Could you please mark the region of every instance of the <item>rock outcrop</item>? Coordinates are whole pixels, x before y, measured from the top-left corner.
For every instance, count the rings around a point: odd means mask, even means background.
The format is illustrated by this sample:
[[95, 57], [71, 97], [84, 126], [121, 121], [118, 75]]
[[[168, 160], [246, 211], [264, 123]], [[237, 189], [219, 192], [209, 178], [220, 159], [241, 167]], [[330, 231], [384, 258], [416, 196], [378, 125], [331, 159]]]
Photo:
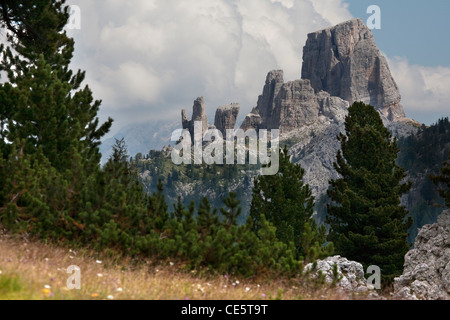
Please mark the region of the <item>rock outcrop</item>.
[[241, 129], [245, 131], [252, 129], [258, 130], [263, 127], [262, 124], [262, 120], [261, 116], [257, 113], [256, 109], [252, 109], [254, 110], [249, 114], [246, 117], [243, 122], [241, 126]]
[[430, 300], [450, 300], [450, 209], [442, 213], [436, 224], [426, 226], [421, 229], [415, 243], [415, 249], [408, 252], [405, 258], [405, 267], [403, 275], [395, 280], [395, 298], [415, 300], [419, 299]]
[[345, 118], [348, 113], [349, 103], [341, 98], [332, 96], [328, 93], [323, 91], [316, 93], [310, 84], [310, 80], [298, 80], [284, 83], [283, 71], [277, 70], [268, 73], [262, 95], [258, 98], [258, 104], [245, 119], [241, 127], [243, 130], [254, 129], [280, 130], [282, 140], [291, 140], [291, 153], [295, 162], [300, 162], [305, 171], [305, 179], [312, 189], [313, 195], [318, 198], [327, 190], [329, 180], [339, 178], [335, 172], [333, 164], [340, 145], [336, 137], [343, 130]]
[[[311, 126], [306, 127], [300, 130], [301, 136], [296, 135], [293, 141], [301, 140], [290, 148], [293, 163], [299, 163], [305, 171], [304, 180], [308, 183], [315, 198], [318, 200], [325, 194], [329, 186], [329, 181], [340, 177], [334, 168], [334, 163], [336, 160], [336, 156], [341, 147], [340, 142], [335, 138], [342, 132], [343, 124], [325, 117], [320, 117], [319, 122]], [[347, 110], [341, 110], [343, 118], [347, 114]]]
[[240, 105], [236, 103], [227, 106], [219, 107], [216, 112], [215, 119], [215, 127], [226, 137], [226, 129], [230, 129], [234, 130], [235, 129], [240, 110]]
[[260, 129], [265, 129], [269, 130], [274, 129], [280, 129], [279, 124], [279, 117], [275, 120], [275, 116], [277, 112], [277, 106], [275, 103], [281, 89], [284, 84], [284, 74], [282, 70], [275, 70], [268, 73], [262, 95], [259, 96], [257, 106], [245, 120], [241, 128], [244, 130], [253, 129], [259, 130]]
[[[320, 108], [317, 101], [326, 93], [331, 104], [340, 104], [344, 101], [348, 102], [347, 107], [357, 100], [373, 105], [380, 113], [386, 125], [391, 127], [399, 134], [407, 133], [413, 121], [406, 117], [401, 101], [401, 96], [397, 85], [390, 71], [387, 60], [378, 48], [373, 35], [369, 28], [359, 19], [354, 19], [332, 27], [309, 34], [303, 53], [302, 79], [290, 82], [284, 83], [282, 70], [272, 71], [268, 74], [262, 95], [258, 99], [257, 105], [243, 122], [242, 129], [279, 129], [283, 133], [297, 130], [303, 126], [317, 123]], [[390, 125], [398, 122], [402, 124]]]
[[198, 97], [194, 102], [192, 119], [190, 120], [187, 115], [186, 110], [182, 109], [182, 128], [189, 131], [193, 142], [195, 138], [194, 136], [195, 126], [195, 122], [201, 122], [202, 126], [202, 137], [204, 137], [207, 130], [212, 129], [218, 129], [223, 135], [225, 138], [227, 129], [235, 129], [240, 110], [240, 105], [236, 103], [220, 107], [216, 110], [215, 119], [215, 125], [210, 125], [209, 123], [207, 113], [206, 115], [205, 101], [203, 97]]
[[268, 130], [279, 129], [283, 135], [298, 130], [303, 127], [312, 125], [318, 122], [321, 115], [332, 119], [338, 119], [349, 106], [347, 102], [337, 97], [331, 97], [328, 93], [324, 92], [315, 93], [311, 85], [309, 80], [298, 80], [284, 83], [283, 71], [279, 70], [269, 72], [267, 76], [262, 95], [259, 97], [257, 105], [246, 118], [241, 127], [243, 130], [254, 129], [266, 129]]
[[[314, 264], [308, 264], [303, 271], [309, 273], [314, 277], [319, 277], [319, 271], [321, 275], [325, 277], [326, 283], [331, 284], [335, 282], [337, 287], [347, 292], [364, 293], [374, 289], [368, 285], [364, 275], [365, 275], [363, 265], [357, 262], [351, 261], [347, 259], [339, 256], [333, 256], [335, 257], [330, 257], [324, 260], [320, 260], [316, 262], [316, 269], [314, 269]], [[336, 264], [337, 268], [337, 274], [334, 274], [333, 269]]]
[[354, 19], [332, 27], [309, 34], [303, 53], [302, 79], [309, 79], [316, 92], [325, 91], [331, 95], [339, 97], [347, 101], [351, 104], [356, 101], [361, 101], [377, 108], [384, 117], [390, 121], [397, 121], [406, 118], [401, 102], [401, 96], [397, 85], [391, 74], [387, 61], [378, 48], [372, 33], [362, 20]]
[[209, 127], [208, 118], [205, 109], [204, 97], [200, 97], [195, 100], [193, 108], [193, 113], [191, 121], [187, 116], [186, 110], [182, 109], [182, 123], [183, 129], [187, 129], [190, 133], [193, 140], [194, 138], [194, 126], [196, 121], [202, 122], [202, 137]]

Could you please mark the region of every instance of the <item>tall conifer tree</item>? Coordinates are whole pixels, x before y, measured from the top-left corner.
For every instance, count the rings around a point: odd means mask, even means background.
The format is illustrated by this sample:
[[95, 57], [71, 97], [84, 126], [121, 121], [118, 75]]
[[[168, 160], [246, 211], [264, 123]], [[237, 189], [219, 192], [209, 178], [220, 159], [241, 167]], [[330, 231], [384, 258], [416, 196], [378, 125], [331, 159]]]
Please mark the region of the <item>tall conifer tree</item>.
[[328, 238], [335, 244], [338, 254], [362, 263], [365, 267], [376, 265], [381, 268], [385, 280], [390, 281], [396, 276], [402, 273], [405, 255], [409, 249], [407, 241], [408, 230], [412, 222], [407, 218], [408, 212], [405, 207], [401, 206], [401, 196], [410, 190], [411, 184], [403, 182], [406, 175], [404, 169], [395, 164], [399, 152], [396, 139], [392, 139], [390, 132], [385, 128], [378, 112], [371, 106], [357, 101], [349, 109], [349, 114], [345, 122], [345, 128], [346, 134], [341, 134], [338, 138], [342, 145], [342, 151], [338, 152], [335, 168], [342, 178], [331, 181], [331, 188], [328, 193], [334, 203], [328, 206], [328, 214], [327, 223], [332, 227]]
[[[297, 255], [302, 258], [311, 259], [327, 256], [333, 252], [333, 246], [323, 247], [324, 243], [322, 240], [325, 236], [326, 229], [318, 227], [312, 217], [314, 212], [314, 198], [308, 185], [303, 183], [304, 170], [299, 164], [295, 164], [291, 162], [287, 147], [280, 151], [279, 164], [279, 171], [276, 175], [268, 176], [261, 176], [256, 178], [253, 193], [250, 215], [255, 231], [258, 232], [261, 227], [261, 216], [263, 215], [276, 229], [276, 234], [278, 239], [286, 244], [293, 243], [297, 251]], [[313, 251], [317, 253], [314, 257], [310, 257], [308, 253]], [[310, 250], [312, 246], [317, 246], [316, 250]], [[305, 229], [309, 232], [306, 238]]]
[[[0, 170], [13, 169], [8, 174], [9, 180], [0, 186], [0, 214], [8, 215], [19, 224], [26, 222], [26, 230], [39, 232], [53, 224], [53, 234], [58, 234], [65, 238], [77, 238], [83, 233], [89, 233], [85, 222], [98, 219], [94, 218], [97, 206], [94, 202], [97, 197], [93, 184], [98, 182], [100, 155], [98, 148], [101, 137], [109, 131], [112, 123], [111, 119], [100, 126], [97, 115], [101, 101], [94, 101], [91, 91], [88, 86], [81, 88], [84, 77], [84, 72], [73, 73], [69, 66], [74, 52], [74, 41], [68, 37], [63, 29], [69, 17], [65, 1], [35, 0], [18, 1], [1, 1], [1, 21], [9, 30], [8, 36], [9, 47], [1, 46], [1, 57], [0, 70], [7, 73], [8, 81], [0, 86], [0, 108], [1, 132], [0, 151], [3, 158], [0, 164]], [[25, 181], [24, 171], [34, 172], [30, 179]], [[49, 221], [44, 228], [41, 221]], [[54, 177], [49, 181], [44, 181], [46, 177]], [[92, 193], [86, 198], [88, 188]]]
[[442, 187], [439, 191], [441, 196], [445, 199], [446, 203], [446, 206], [450, 208], [450, 156], [449, 159], [444, 163], [442, 168], [441, 169], [441, 174], [436, 176], [432, 176], [431, 178], [434, 183]]

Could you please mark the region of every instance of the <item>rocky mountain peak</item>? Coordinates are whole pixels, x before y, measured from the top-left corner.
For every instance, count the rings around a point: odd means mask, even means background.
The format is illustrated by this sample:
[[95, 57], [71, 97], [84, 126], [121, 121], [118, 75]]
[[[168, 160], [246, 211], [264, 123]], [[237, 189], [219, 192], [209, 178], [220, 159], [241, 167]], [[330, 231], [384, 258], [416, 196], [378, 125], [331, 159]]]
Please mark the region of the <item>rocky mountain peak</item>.
[[325, 115], [333, 120], [337, 117], [342, 119], [349, 103], [337, 97], [331, 97], [327, 92], [320, 92], [316, 94], [309, 80], [303, 79], [288, 82], [284, 83], [283, 71], [279, 70], [275, 70], [268, 73], [262, 95], [259, 96], [257, 106], [246, 118], [241, 127], [243, 130], [254, 129], [265, 129], [269, 130], [278, 129], [285, 135], [318, 122], [320, 116]]
[[[338, 110], [343, 103], [347, 101], [347, 107], [357, 100], [373, 105], [380, 113], [387, 126], [400, 127], [399, 131], [407, 131], [402, 125], [412, 121], [407, 119], [401, 102], [401, 96], [397, 85], [390, 71], [387, 60], [378, 48], [372, 33], [362, 20], [354, 19], [329, 28], [309, 34], [303, 53], [302, 79], [284, 83], [283, 70], [275, 70], [268, 73], [262, 94], [258, 99], [257, 105], [243, 122], [242, 129], [265, 129], [269, 130], [278, 129], [284, 134], [299, 130], [303, 127], [317, 123], [319, 116], [325, 114], [333, 119], [342, 117], [342, 111], [337, 114], [324, 113], [321, 101], [327, 101], [332, 104], [330, 110]], [[328, 93], [328, 97], [323, 96]]]
[[240, 110], [240, 106], [238, 103], [234, 103], [224, 106], [218, 108], [215, 115], [215, 125], [210, 126], [206, 112], [205, 101], [203, 97], [198, 97], [194, 102], [192, 119], [190, 120], [187, 115], [186, 110], [182, 109], [182, 127], [190, 132], [192, 139], [194, 139], [194, 132], [195, 122], [202, 122], [202, 135], [203, 137], [208, 129], [218, 129], [226, 137], [226, 129], [235, 129]]
[[208, 118], [205, 109], [205, 102], [203, 97], [199, 97], [194, 101], [192, 118], [190, 121], [187, 115], [186, 110], [182, 109], [182, 123], [183, 129], [188, 129], [192, 137], [194, 137], [194, 126], [196, 121], [202, 122], [202, 131], [203, 129], [202, 135], [207, 131], [209, 126], [208, 122]]
[[235, 129], [237, 120], [240, 110], [240, 104], [234, 103], [229, 105], [220, 107], [217, 109], [215, 117], [215, 127], [226, 137], [226, 129]]
[[316, 92], [325, 91], [331, 95], [339, 97], [347, 101], [351, 104], [356, 101], [361, 101], [377, 108], [385, 119], [389, 121], [400, 121], [406, 118], [401, 102], [401, 96], [397, 85], [390, 71], [387, 60], [378, 48], [371, 30], [359, 19], [354, 19], [335, 26], [309, 34], [303, 53], [302, 79], [309, 79], [313, 88]]

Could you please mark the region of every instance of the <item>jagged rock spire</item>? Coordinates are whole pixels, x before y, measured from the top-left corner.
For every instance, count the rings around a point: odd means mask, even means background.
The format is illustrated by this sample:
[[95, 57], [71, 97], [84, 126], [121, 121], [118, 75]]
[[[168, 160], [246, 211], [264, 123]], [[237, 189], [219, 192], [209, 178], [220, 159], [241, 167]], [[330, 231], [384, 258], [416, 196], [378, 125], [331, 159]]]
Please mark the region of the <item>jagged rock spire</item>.
[[240, 110], [240, 104], [234, 103], [227, 106], [223, 106], [218, 108], [216, 112], [215, 119], [215, 127], [226, 137], [226, 129], [235, 129], [236, 124]]
[[196, 121], [202, 122], [202, 137], [207, 130], [209, 126], [208, 122], [208, 118], [205, 109], [205, 103], [203, 97], [199, 97], [194, 101], [192, 118], [190, 121], [187, 115], [186, 110], [182, 109], [182, 123], [183, 129], [187, 129], [190, 133], [192, 138], [194, 137], [194, 126]]
[[387, 60], [378, 48], [371, 30], [359, 19], [354, 19], [323, 30], [309, 34], [303, 53], [302, 79], [309, 79], [316, 92], [325, 91], [331, 95], [339, 97], [347, 101], [351, 104], [357, 100], [375, 106], [388, 121], [397, 121], [406, 118], [401, 102], [401, 96], [397, 85], [390, 71]]

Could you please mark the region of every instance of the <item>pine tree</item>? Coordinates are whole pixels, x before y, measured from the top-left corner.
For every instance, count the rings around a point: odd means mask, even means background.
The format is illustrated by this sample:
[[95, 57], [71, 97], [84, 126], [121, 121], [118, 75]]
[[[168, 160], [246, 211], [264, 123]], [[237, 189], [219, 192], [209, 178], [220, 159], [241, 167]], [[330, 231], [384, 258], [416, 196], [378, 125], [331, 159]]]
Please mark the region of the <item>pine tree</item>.
[[159, 232], [163, 229], [165, 224], [169, 218], [168, 209], [164, 194], [164, 189], [163, 185], [162, 180], [158, 180], [157, 192], [153, 194], [150, 198], [148, 207], [149, 211], [149, 217], [153, 222], [155, 231]]
[[8, 120], [10, 132], [6, 137], [9, 141], [15, 142], [16, 138], [29, 140], [25, 149], [26, 153], [34, 152], [36, 147], [41, 144], [44, 148], [44, 153], [54, 166], [64, 171], [70, 161], [66, 158], [74, 155], [68, 149], [77, 148], [81, 156], [96, 164], [100, 158], [97, 148], [100, 143], [100, 138], [109, 131], [112, 123], [111, 119], [99, 127], [99, 121], [97, 117], [100, 101], [93, 101], [92, 93], [88, 87], [80, 89], [86, 73], [79, 71], [74, 75], [70, 65], [74, 50], [74, 42], [63, 29], [69, 18], [68, 7], [64, 5], [66, 1], [43, 0], [26, 0], [21, 2], [13, 1], [4, 1], [0, 2], [1, 20], [11, 32], [8, 37], [11, 48], [2, 46], [2, 60], [0, 70], [7, 72], [9, 81], [0, 90], [1, 101], [5, 103], [5, 114], [0, 117]]
[[233, 225], [237, 225], [237, 221], [240, 215], [241, 215], [242, 209], [240, 206], [240, 200], [237, 199], [237, 194], [233, 192], [231, 192], [228, 197], [223, 200], [224, 204], [225, 204], [226, 208], [221, 208], [220, 211], [224, 218], [225, 218], [224, 222], [224, 226], [228, 229]]
[[432, 176], [431, 178], [433, 182], [437, 185], [443, 186], [441, 187], [443, 188], [439, 190], [440, 195], [445, 199], [446, 205], [448, 207], [450, 207], [450, 156], [448, 160], [449, 161], [446, 161], [441, 169], [441, 174], [437, 176]]
[[[105, 165], [103, 170], [97, 175], [97, 179], [88, 185], [96, 187], [98, 197], [93, 200], [97, 211], [93, 215], [89, 215], [89, 211], [86, 212], [86, 220], [93, 216], [98, 218], [91, 223], [95, 229], [94, 235], [99, 233], [102, 247], [113, 246], [127, 250], [133, 249], [138, 238], [151, 233], [155, 227], [156, 221], [148, 212], [147, 205], [149, 201], [143, 190], [142, 186], [139, 181], [137, 173], [135, 169], [128, 161], [128, 154], [124, 139], [117, 140], [113, 148], [113, 152]], [[90, 204], [92, 192], [89, 190], [86, 194], [85, 201]]]
[[55, 60], [51, 62], [59, 65], [58, 61], [62, 56], [55, 55], [60, 47], [74, 41], [68, 38], [64, 32], [60, 32], [66, 24], [69, 18], [69, 11], [67, 6], [65, 6], [65, 0], [53, 1], [55, 0], [23, 0], [19, 1], [11, 0], [4, 0], [0, 2], [0, 22], [8, 31], [8, 40], [13, 46], [14, 50], [23, 57], [32, 61], [37, 59], [40, 54], [44, 54], [45, 58], [50, 61], [52, 56]]
[[203, 239], [210, 235], [214, 234], [219, 225], [219, 217], [217, 213], [217, 209], [212, 209], [209, 200], [205, 196], [199, 206], [197, 218], [198, 231], [202, 236]]
[[[11, 167], [17, 159], [23, 159], [30, 170], [36, 172], [32, 189], [28, 187], [28, 181], [13, 180], [18, 192], [14, 195], [3, 185], [0, 192], [2, 215], [5, 209], [21, 211], [16, 223], [27, 222], [29, 231], [46, 234], [50, 223], [43, 225], [41, 221], [54, 221], [53, 234], [65, 239], [76, 239], [90, 235], [92, 231], [88, 224], [100, 223], [98, 196], [96, 188], [100, 171], [99, 162], [101, 157], [98, 148], [102, 136], [108, 132], [112, 123], [111, 119], [100, 126], [97, 114], [101, 101], [94, 101], [89, 87], [80, 89], [85, 74], [79, 70], [75, 75], [69, 68], [74, 49], [73, 39], [68, 38], [63, 29], [68, 19], [68, 11], [63, 1], [30, 1], [19, 2], [1, 1], [2, 21], [12, 32], [8, 37], [10, 47], [1, 46], [0, 70], [7, 72], [8, 81], [0, 86], [2, 140], [0, 149], [3, 159], [2, 169]], [[45, 177], [45, 172], [54, 177], [50, 183]], [[35, 192], [38, 196], [38, 202], [33, 201]], [[19, 151], [20, 157], [10, 157]], [[12, 197], [16, 208], [12, 208]], [[16, 177], [25, 176], [19, 172]]]
[[405, 171], [395, 163], [399, 151], [396, 139], [392, 139], [390, 132], [385, 128], [379, 114], [372, 106], [356, 102], [349, 109], [349, 114], [346, 119], [345, 124], [346, 135], [342, 134], [338, 137], [343, 149], [338, 152], [335, 168], [342, 178], [330, 182], [331, 186], [328, 195], [334, 203], [328, 206], [328, 214], [327, 222], [331, 228], [328, 239], [334, 243], [339, 254], [349, 259], [361, 262], [365, 267], [376, 265], [381, 268], [385, 280], [390, 281], [396, 276], [402, 273], [403, 269], [404, 257], [409, 249], [407, 241], [408, 230], [412, 223], [405, 208], [401, 206], [400, 197], [410, 189], [411, 184], [402, 182], [406, 176]]
[[[280, 150], [280, 162], [279, 171], [276, 175], [270, 176], [260, 176], [255, 179], [250, 215], [254, 227], [254, 231], [258, 232], [261, 227], [261, 214], [276, 227], [276, 234], [278, 239], [288, 245], [292, 242], [295, 246], [298, 256], [305, 258], [308, 251], [303, 242], [304, 229], [307, 224], [316, 229], [317, 225], [312, 223], [312, 218], [314, 207], [314, 198], [308, 185], [303, 183], [304, 169], [298, 164], [291, 163], [287, 147], [283, 150]], [[325, 243], [317, 239], [321, 246]], [[330, 252], [330, 246], [325, 252]], [[318, 241], [311, 240], [311, 244]]]

